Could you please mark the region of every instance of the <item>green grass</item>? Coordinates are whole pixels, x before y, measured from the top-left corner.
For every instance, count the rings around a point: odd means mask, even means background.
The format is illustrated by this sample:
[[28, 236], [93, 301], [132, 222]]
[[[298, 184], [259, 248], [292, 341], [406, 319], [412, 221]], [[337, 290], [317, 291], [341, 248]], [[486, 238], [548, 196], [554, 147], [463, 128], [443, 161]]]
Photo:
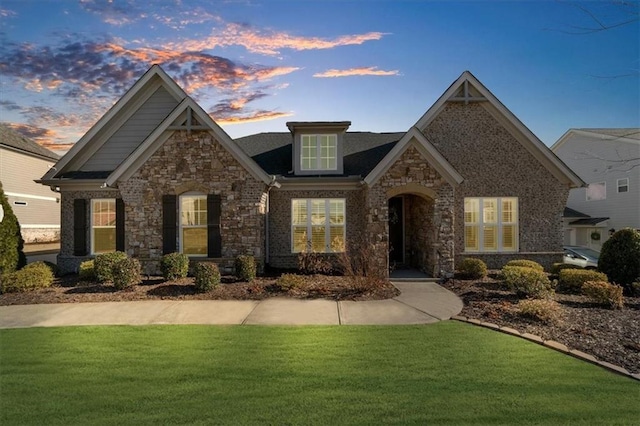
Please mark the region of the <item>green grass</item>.
[[357, 327], [320, 327], [178, 326], [43, 328], [0, 330], [0, 424], [257, 424], [490, 424], [637, 424], [640, 414], [640, 383], [526, 341], [462, 323], [444, 322], [429, 326]]

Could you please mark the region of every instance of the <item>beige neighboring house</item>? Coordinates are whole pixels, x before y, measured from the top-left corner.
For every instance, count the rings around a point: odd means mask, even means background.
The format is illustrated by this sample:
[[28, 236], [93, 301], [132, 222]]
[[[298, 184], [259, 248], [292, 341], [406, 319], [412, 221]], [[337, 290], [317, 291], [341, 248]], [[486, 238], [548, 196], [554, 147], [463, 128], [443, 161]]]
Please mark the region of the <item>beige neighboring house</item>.
[[562, 260], [562, 214], [570, 188], [579, 187], [584, 183], [469, 72], [462, 73], [433, 105], [407, 131], [390, 133], [349, 132], [350, 121], [289, 122], [283, 132], [261, 133], [234, 140], [158, 66], [154, 64], [39, 182], [61, 188], [63, 219], [58, 266], [65, 272], [76, 270], [80, 262], [104, 251], [122, 250], [141, 260], [147, 273], [156, 273], [163, 254], [181, 251], [196, 260], [212, 260], [224, 269], [232, 267], [235, 256], [252, 254], [260, 264], [283, 268], [296, 267], [299, 253], [309, 247], [332, 258], [352, 242], [363, 238], [373, 246], [371, 260], [387, 270], [402, 267], [418, 268], [434, 276], [447, 276], [464, 257], [482, 258], [493, 269], [515, 258], [528, 258], [548, 265]]
[[587, 187], [571, 189], [565, 211], [564, 244], [583, 246], [599, 251], [612, 232], [626, 227], [640, 229], [640, 128], [582, 128], [568, 130], [551, 148], [554, 153], [579, 176], [586, 182]]
[[2, 183], [4, 192], [20, 224], [23, 238], [26, 244], [33, 243], [56, 242], [60, 240], [60, 194], [33, 181], [49, 171], [59, 159], [58, 155], [39, 145], [35, 142], [21, 135], [4, 124], [0, 124], [0, 179]]

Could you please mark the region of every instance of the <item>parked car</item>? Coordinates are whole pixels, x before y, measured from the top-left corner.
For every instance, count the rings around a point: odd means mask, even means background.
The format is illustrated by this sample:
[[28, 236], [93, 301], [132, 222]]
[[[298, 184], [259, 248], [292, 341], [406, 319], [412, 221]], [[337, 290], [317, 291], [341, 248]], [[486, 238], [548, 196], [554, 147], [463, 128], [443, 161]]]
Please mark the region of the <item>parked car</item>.
[[563, 263], [568, 264], [576, 265], [586, 269], [596, 269], [598, 265], [598, 261], [600, 253], [592, 249], [578, 246], [564, 246], [564, 252]]

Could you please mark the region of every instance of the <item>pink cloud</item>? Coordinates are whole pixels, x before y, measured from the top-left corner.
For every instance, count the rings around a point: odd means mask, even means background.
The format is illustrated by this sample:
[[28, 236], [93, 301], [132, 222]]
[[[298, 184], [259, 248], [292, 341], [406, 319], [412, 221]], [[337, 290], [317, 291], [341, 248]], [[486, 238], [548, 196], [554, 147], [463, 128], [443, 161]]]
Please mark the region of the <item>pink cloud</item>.
[[313, 77], [324, 78], [346, 77], [349, 76], [394, 76], [399, 75], [399, 70], [392, 70], [388, 71], [382, 70], [378, 70], [377, 67], [360, 67], [358, 68], [354, 68], [342, 70], [335, 69], [331, 69], [323, 72], [314, 74]]

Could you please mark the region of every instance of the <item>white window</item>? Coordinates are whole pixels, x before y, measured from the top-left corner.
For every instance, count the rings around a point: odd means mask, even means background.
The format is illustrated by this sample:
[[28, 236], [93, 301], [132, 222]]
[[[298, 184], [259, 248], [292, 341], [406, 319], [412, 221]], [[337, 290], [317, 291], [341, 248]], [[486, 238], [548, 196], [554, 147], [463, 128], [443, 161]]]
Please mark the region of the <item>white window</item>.
[[116, 203], [115, 199], [91, 199], [91, 254], [97, 254], [115, 251], [116, 247]]
[[207, 196], [200, 194], [188, 193], [179, 197], [180, 202], [179, 205], [180, 214], [179, 229], [180, 252], [192, 256], [206, 256], [208, 245], [207, 218]]
[[292, 204], [292, 253], [298, 253], [308, 250], [321, 253], [342, 252], [345, 246], [345, 226], [346, 222], [345, 211], [345, 199], [293, 199]]
[[624, 193], [628, 192], [629, 188], [629, 179], [627, 178], [623, 178], [621, 179], [617, 179], [617, 192], [620, 193]]
[[518, 199], [514, 197], [505, 197], [503, 198], [464, 198], [464, 243], [466, 252], [518, 252]]
[[301, 135], [301, 153], [300, 162], [301, 170], [305, 171], [314, 170], [337, 170], [337, 135], [333, 134], [325, 135]]
[[591, 201], [606, 200], [606, 182], [599, 182], [597, 183], [593, 183], [589, 184], [586, 190], [586, 201]]

